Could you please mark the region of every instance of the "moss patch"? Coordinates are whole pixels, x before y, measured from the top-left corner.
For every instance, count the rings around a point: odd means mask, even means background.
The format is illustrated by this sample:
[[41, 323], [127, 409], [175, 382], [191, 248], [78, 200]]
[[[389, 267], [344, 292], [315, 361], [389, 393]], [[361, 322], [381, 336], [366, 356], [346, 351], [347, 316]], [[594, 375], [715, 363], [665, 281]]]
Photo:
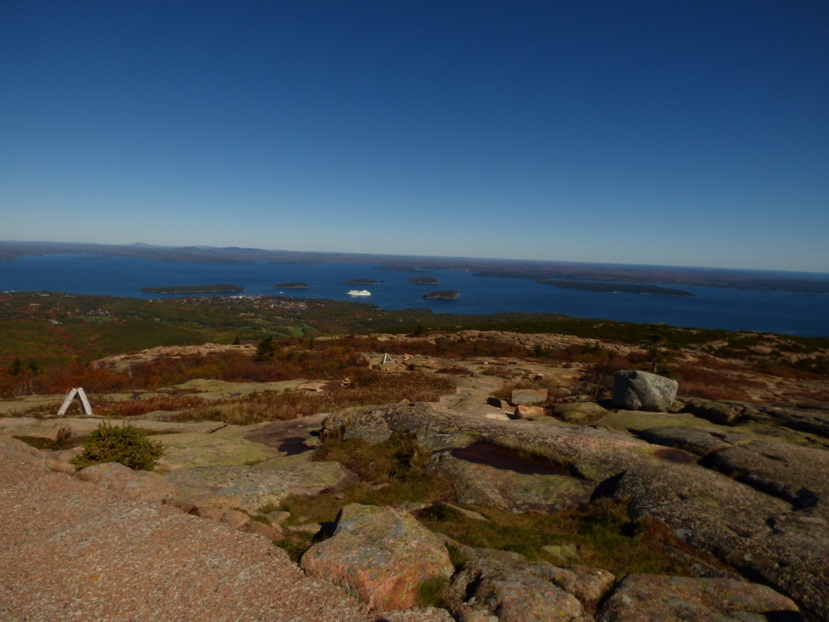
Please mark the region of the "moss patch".
[[630, 522], [625, 505], [602, 499], [576, 510], [554, 514], [539, 513], [515, 513], [482, 506], [468, 506], [488, 518], [488, 522], [473, 519], [447, 505], [433, 506], [418, 513], [419, 520], [432, 530], [447, 535], [463, 544], [478, 548], [492, 548], [516, 552], [532, 560], [562, 562], [544, 551], [544, 547], [567, 545], [578, 551], [579, 564], [607, 569], [618, 577], [633, 573], [648, 573], [674, 575], [691, 575], [687, 563], [677, 556], [665, 555], [666, 551], [678, 550], [693, 556], [693, 552], [673, 537], [669, 530], [658, 523]]
[[670, 413], [635, 411], [623, 411], [611, 411], [594, 425], [627, 430], [636, 432], [656, 427], [679, 426], [714, 428], [719, 427], [723, 430], [731, 430], [716, 425], [705, 419], [697, 417], [689, 413]]

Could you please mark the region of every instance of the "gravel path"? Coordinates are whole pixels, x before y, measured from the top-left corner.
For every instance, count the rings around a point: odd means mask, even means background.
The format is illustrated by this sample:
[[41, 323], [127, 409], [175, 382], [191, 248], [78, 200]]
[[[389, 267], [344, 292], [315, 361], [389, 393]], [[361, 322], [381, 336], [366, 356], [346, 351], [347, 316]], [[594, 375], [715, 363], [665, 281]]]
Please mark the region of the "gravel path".
[[34, 458], [7, 445], [0, 453], [0, 620], [7, 621], [119, 620], [142, 621], [206, 620], [351, 622], [376, 619], [362, 605], [334, 585], [308, 577], [282, 551], [262, 537], [235, 531], [224, 524], [191, 516], [171, 508], [129, 500], [65, 474], [50, 472]]

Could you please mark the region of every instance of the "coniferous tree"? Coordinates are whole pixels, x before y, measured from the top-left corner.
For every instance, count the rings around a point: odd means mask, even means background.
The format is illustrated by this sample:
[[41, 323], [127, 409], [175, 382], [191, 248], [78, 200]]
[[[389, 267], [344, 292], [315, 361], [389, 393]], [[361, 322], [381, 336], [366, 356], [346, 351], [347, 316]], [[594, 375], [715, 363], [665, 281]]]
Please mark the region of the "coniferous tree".
[[257, 347], [255, 358], [256, 362], [265, 362], [271, 360], [275, 354], [275, 346], [273, 342], [273, 336], [268, 336], [260, 341]]

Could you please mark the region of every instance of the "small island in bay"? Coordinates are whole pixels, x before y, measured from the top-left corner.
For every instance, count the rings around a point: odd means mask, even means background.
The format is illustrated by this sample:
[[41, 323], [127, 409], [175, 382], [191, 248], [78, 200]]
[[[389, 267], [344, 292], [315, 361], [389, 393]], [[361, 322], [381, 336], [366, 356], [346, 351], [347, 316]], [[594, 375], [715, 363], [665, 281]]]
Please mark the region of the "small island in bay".
[[647, 295], [656, 295], [686, 297], [696, 297], [693, 293], [683, 290], [652, 285], [609, 282], [595, 282], [571, 281], [552, 279], [539, 279], [538, 282], [553, 285], [560, 288], [609, 293], [627, 293]]
[[309, 285], [304, 282], [288, 282], [274, 285], [273, 287], [279, 289], [290, 289], [294, 290], [309, 289]]
[[142, 292], [147, 293], [179, 294], [202, 293], [216, 293], [241, 292], [245, 289], [240, 286], [229, 284], [214, 284], [212, 285], [186, 286], [150, 287], [141, 289]]
[[416, 277], [409, 278], [410, 283], [421, 285], [435, 285], [439, 284], [439, 280], [437, 278], [430, 276], [420, 276]]
[[347, 281], [347, 284], [362, 285], [377, 285], [382, 284], [382, 281], [378, 281], [370, 279], [364, 278], [358, 278]]
[[428, 293], [423, 296], [424, 298], [432, 300], [456, 300], [460, 298], [460, 293], [455, 290], [441, 290]]

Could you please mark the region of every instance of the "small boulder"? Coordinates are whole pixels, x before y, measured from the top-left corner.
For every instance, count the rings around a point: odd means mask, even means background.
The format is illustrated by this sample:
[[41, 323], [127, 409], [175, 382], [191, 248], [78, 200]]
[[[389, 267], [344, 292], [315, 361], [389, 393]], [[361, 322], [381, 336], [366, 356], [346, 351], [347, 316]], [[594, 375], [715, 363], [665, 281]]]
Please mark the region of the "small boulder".
[[420, 587], [425, 581], [451, 577], [454, 568], [442, 540], [424, 527], [408, 513], [391, 508], [352, 504], [343, 508], [338, 519], [337, 526], [332, 537], [311, 547], [302, 557], [301, 566], [306, 572], [343, 584], [355, 592], [375, 610], [404, 609], [413, 607]]
[[545, 415], [545, 411], [542, 406], [526, 405], [522, 404], [515, 407], [513, 417], [519, 419], [527, 419]]
[[612, 400], [615, 406], [628, 410], [639, 410], [659, 412], [668, 410], [676, 397], [678, 383], [674, 380], [647, 372], [636, 370], [623, 370], [616, 372], [614, 379]]
[[510, 403], [515, 406], [529, 404], [539, 404], [547, 401], [549, 394], [547, 389], [516, 389], [511, 392]]
[[[773, 611], [777, 620], [801, 620], [794, 602], [766, 586], [729, 579], [704, 579], [640, 574], [627, 576], [604, 602], [599, 619], [605, 622], [611, 622], [632, 620], [660, 622], [667, 620], [682, 620], [688, 622], [706, 622], [712, 620], [754, 620], [767, 619], [766, 614]], [[790, 617], [783, 617], [787, 611]]]

